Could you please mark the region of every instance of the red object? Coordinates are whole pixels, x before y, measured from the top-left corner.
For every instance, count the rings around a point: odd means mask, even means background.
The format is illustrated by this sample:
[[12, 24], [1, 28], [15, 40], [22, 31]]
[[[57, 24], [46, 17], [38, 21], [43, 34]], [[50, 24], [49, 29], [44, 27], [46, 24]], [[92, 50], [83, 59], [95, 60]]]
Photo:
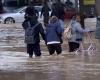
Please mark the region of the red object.
[[75, 11], [71, 10], [67, 11], [66, 10], [64, 17], [66, 19], [70, 19], [77, 13]]

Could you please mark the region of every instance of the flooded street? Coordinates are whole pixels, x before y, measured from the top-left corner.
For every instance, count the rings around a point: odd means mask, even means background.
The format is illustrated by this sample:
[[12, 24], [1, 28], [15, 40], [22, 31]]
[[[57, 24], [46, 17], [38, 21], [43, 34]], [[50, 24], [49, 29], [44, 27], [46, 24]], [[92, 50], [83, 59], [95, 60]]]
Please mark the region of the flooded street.
[[[88, 52], [80, 53], [77, 55], [69, 53], [68, 52], [68, 47], [66, 43], [64, 41], [63, 47], [63, 51], [62, 55], [58, 56], [54, 55], [55, 56], [49, 56], [49, 54], [45, 45], [43, 41], [41, 39], [41, 44], [42, 56], [40, 57], [33, 57], [32, 59], [28, 58], [28, 53], [27, 55], [26, 50], [24, 42], [24, 32], [21, 26], [21, 24], [12, 24], [14, 25], [6, 24], [0, 24], [0, 80], [100, 80], [100, 50], [99, 50], [100, 45], [99, 41], [98, 44], [95, 39], [94, 41], [94, 45], [95, 43], [97, 49], [92, 55], [88, 54]], [[88, 42], [86, 40], [85, 44], [86, 48], [88, 46]]]

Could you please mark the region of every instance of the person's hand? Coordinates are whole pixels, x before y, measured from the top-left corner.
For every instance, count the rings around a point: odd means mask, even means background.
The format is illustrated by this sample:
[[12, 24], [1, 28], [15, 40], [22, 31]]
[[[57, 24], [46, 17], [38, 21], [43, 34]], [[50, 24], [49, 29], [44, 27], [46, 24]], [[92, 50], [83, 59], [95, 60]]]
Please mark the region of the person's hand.
[[94, 30], [89, 30], [90, 33], [96, 31]]

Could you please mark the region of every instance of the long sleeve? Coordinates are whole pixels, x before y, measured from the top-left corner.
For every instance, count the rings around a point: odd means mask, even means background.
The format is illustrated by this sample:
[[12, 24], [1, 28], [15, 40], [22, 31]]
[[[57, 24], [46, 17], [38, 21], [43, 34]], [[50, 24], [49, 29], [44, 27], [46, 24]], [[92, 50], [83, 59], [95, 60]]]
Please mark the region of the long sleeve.
[[44, 10], [44, 6], [41, 11], [41, 15], [42, 17]]
[[40, 33], [44, 41], [45, 39], [46, 41], [45, 37], [44, 28], [43, 30], [42, 24], [38, 25], [40, 26]]
[[82, 28], [80, 23], [76, 23], [78, 24], [75, 24], [76, 30], [77, 31], [81, 33], [88, 32], [90, 30], [84, 29]]
[[28, 26], [28, 22], [26, 21], [25, 20], [22, 24], [23, 29], [26, 29]]
[[63, 31], [61, 25], [60, 27], [60, 23], [57, 27], [57, 33], [61, 34], [62, 36]]

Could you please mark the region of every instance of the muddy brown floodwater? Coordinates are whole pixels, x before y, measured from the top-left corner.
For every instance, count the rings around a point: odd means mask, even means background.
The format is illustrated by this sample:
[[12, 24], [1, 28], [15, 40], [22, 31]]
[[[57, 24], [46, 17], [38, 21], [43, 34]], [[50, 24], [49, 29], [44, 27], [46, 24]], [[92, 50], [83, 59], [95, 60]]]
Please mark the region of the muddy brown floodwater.
[[[63, 44], [63, 51], [62, 55], [58, 56], [57, 55], [51, 56], [49, 56], [49, 54], [45, 45], [44, 44], [44, 43], [41, 39], [41, 42], [42, 56], [38, 58], [36, 57], [31, 58], [33, 59], [28, 58], [28, 53], [27, 55], [26, 50], [24, 42], [24, 32], [20, 24], [7, 25], [1, 24], [0, 27], [0, 80], [100, 80], [100, 46], [99, 42], [94, 42], [96, 46], [95, 47], [99, 49], [92, 54], [88, 54], [87, 52], [83, 53], [79, 53], [78, 55], [74, 54], [68, 53], [68, 48], [66, 43]], [[88, 41], [85, 46], [87, 45]]]

